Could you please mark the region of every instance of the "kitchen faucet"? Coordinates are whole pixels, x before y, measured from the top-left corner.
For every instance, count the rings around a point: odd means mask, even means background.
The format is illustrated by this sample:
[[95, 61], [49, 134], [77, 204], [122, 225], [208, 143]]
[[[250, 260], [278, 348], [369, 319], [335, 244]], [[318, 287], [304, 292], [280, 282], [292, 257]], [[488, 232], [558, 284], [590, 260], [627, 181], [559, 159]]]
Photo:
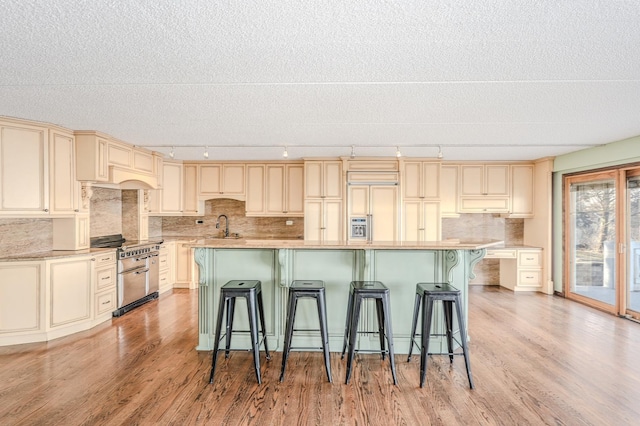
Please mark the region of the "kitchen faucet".
[[224, 217], [225, 219], [225, 226], [226, 224], [224, 236], [225, 238], [229, 237], [229, 221], [227, 216], [223, 214], [222, 214], [218, 216], [216, 223], [216, 229], [220, 229], [220, 218]]

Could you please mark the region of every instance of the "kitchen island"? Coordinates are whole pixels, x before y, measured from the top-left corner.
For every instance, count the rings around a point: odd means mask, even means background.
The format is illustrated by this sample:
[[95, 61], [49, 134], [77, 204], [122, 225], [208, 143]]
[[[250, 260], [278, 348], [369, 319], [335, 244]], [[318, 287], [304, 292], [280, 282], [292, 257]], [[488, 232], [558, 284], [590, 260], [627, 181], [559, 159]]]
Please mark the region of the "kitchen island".
[[[230, 280], [260, 280], [262, 284], [269, 349], [282, 350], [286, 316], [286, 300], [288, 287], [293, 280], [324, 280], [326, 288], [330, 347], [332, 351], [341, 351], [350, 282], [354, 280], [374, 280], [383, 282], [391, 291], [391, 315], [396, 353], [408, 353], [416, 282], [447, 282], [462, 290], [466, 318], [468, 283], [473, 276], [473, 267], [485, 256], [486, 248], [503, 243], [495, 240], [477, 241], [448, 240], [432, 242], [313, 242], [294, 240], [205, 239], [193, 241], [195, 261], [199, 268], [199, 341], [196, 350], [211, 350], [213, 346], [215, 320], [218, 307], [220, 287]], [[301, 329], [318, 329], [317, 313], [313, 300], [300, 300], [298, 307], [295, 327]], [[363, 306], [361, 331], [377, 330], [374, 304]], [[239, 300], [234, 321], [234, 329], [249, 330], [245, 302]], [[299, 346], [319, 346], [318, 332], [298, 332], [294, 345]], [[359, 337], [358, 345], [360, 349], [375, 349], [380, 346], [376, 335], [363, 335]], [[249, 347], [249, 337], [234, 334], [232, 347]], [[442, 338], [431, 338], [434, 351], [442, 349]], [[441, 329], [443, 321], [439, 315], [434, 318], [434, 328]]]

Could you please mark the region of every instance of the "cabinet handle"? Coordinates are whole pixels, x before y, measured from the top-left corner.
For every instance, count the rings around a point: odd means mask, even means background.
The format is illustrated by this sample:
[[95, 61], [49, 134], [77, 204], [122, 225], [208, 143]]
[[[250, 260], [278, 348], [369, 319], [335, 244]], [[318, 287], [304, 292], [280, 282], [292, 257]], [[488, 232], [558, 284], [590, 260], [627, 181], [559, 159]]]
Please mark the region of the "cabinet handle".
[[535, 259], [533, 258], [528, 258], [530, 257], [526, 258], [525, 259], [529, 261], [531, 261]]
[[43, 209], [44, 212], [49, 212], [49, 209], [45, 209], [47, 208]]
[[526, 276], [525, 278], [529, 279], [533, 279], [535, 277], [531, 276]]
[[95, 262], [96, 259], [95, 258], [91, 258], [91, 261], [94, 262]]
[[110, 305], [111, 303], [111, 301], [106, 301], [101, 303], [103, 305]]
[[319, 228], [322, 230], [323, 230], [327, 229], [324, 227]]
[[73, 211], [78, 212], [79, 212], [79, 209], [76, 209]]
[[102, 281], [106, 280], [110, 280], [111, 278], [111, 276], [105, 276], [107, 277], [102, 277], [101, 279]]

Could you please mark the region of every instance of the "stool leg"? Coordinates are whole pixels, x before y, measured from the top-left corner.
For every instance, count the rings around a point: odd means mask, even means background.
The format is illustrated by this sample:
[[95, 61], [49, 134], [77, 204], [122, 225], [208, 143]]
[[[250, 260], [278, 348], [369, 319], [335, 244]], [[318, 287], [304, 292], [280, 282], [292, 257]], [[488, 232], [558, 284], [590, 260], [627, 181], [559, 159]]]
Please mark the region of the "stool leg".
[[227, 316], [225, 340], [225, 359], [229, 359], [229, 351], [233, 328], [233, 324], [236, 298], [232, 297], [227, 299]]
[[410, 342], [410, 346], [408, 355], [407, 362], [410, 362], [412, 353], [413, 347], [415, 343], [414, 341], [416, 333], [416, 328], [417, 324], [420, 305], [421, 299], [421, 295], [417, 292], [415, 298], [414, 307], [412, 325]]
[[463, 316], [461, 311], [461, 307], [460, 298], [456, 297], [455, 303], [458, 321], [458, 325], [460, 330], [460, 335], [463, 352], [470, 388], [470, 390], [474, 388], [471, 372], [468, 350], [467, 338], [465, 324]]
[[330, 383], [332, 383], [331, 367], [330, 362], [329, 344], [327, 323], [326, 306], [325, 293], [323, 292], [316, 297], [319, 316], [320, 330], [321, 334], [325, 365], [326, 369], [327, 377]]
[[257, 299], [258, 309], [262, 331], [264, 346], [267, 360], [271, 360], [270, 354], [268, 348], [265, 319], [264, 314], [264, 307], [262, 295], [262, 292], [257, 293]]
[[259, 355], [259, 342], [257, 320], [257, 309], [255, 297], [247, 296], [247, 305], [249, 318], [251, 339], [253, 354], [255, 371], [258, 384], [261, 384], [260, 366]]
[[347, 367], [345, 384], [349, 384], [352, 369], [352, 365], [354, 356], [357, 334], [362, 298], [354, 294], [350, 325], [349, 326], [349, 343], [348, 348]]
[[421, 347], [420, 380], [420, 387], [423, 388], [426, 376], [428, 352], [430, 335], [433, 306], [433, 298], [426, 296], [423, 299], [422, 326]]
[[214, 341], [214, 345], [212, 357], [212, 366], [210, 374], [209, 383], [213, 383], [214, 374], [217, 362], [217, 357], [219, 346], [220, 335], [225, 305], [225, 299], [221, 294], [220, 298], [218, 311], [217, 318], [215, 336]]
[[282, 357], [282, 363], [280, 379], [281, 383], [284, 379], [284, 376], [290, 350], [294, 323], [295, 319], [295, 315], [297, 304], [297, 298], [290, 290], [287, 312], [287, 317], [286, 324], [285, 339]]
[[452, 301], [447, 300], [443, 300], [442, 303], [444, 312], [446, 331], [447, 346], [450, 360], [450, 363], [453, 363], [453, 329], [452, 306]]
[[397, 378], [395, 362], [394, 355], [394, 348], [392, 326], [391, 318], [390, 301], [388, 295], [381, 299], [383, 310], [383, 315], [385, 323], [387, 341], [388, 345], [389, 357], [390, 365], [392, 373], [394, 385], [397, 385]]
[[354, 294], [352, 290], [350, 290], [348, 301], [347, 311], [345, 324], [345, 328], [343, 346], [341, 357], [343, 360], [346, 351], [349, 338], [350, 337], [349, 332], [351, 324], [352, 318], [353, 304]]
[[385, 314], [382, 299], [376, 298], [375, 302], [376, 304], [376, 310], [378, 321], [379, 338], [380, 342], [381, 357], [384, 362], [385, 356], [385, 332], [384, 334], [385, 328]]

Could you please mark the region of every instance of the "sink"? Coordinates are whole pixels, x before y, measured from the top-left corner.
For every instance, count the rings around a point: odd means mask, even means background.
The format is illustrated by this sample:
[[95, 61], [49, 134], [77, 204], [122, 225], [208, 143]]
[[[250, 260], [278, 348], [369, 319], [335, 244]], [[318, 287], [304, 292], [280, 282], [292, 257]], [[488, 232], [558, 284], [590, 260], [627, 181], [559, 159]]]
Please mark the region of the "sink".
[[231, 234], [231, 235], [227, 237], [219, 236], [206, 236], [203, 238], [208, 239], [238, 239], [243, 238], [238, 234]]

